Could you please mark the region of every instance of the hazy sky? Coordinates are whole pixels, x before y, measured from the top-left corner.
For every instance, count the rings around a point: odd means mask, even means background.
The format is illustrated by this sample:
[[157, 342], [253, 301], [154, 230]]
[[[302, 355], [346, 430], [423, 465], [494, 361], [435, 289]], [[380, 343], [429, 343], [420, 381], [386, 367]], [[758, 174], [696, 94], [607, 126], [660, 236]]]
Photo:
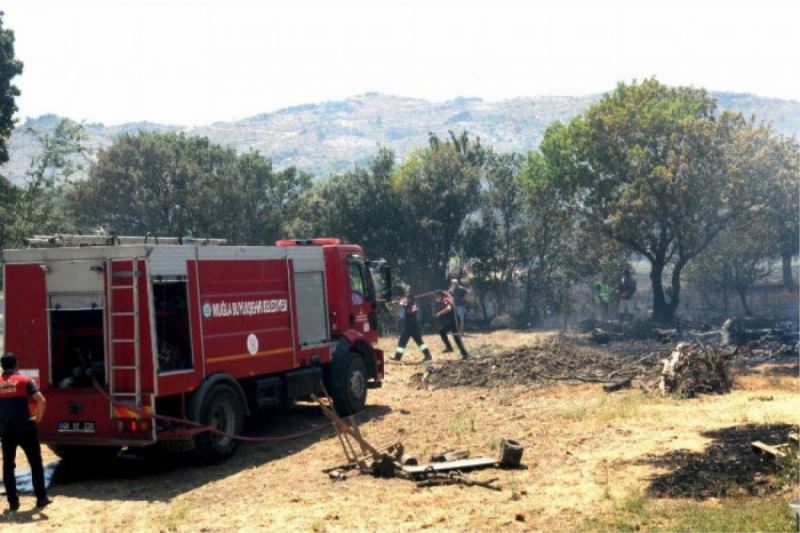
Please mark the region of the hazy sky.
[[800, 100], [800, 2], [683, 1], [647, 3], [640, 1], [590, 2], [350, 1], [346, 2], [146, 1], [73, 1], [3, 0], [4, 26], [16, 32], [16, 54], [25, 64], [23, 75], [15, 80], [23, 95], [18, 100], [21, 117], [50, 113], [109, 124], [142, 120], [191, 125], [242, 118], [296, 104], [333, 100], [371, 91], [441, 101], [461, 95], [496, 100], [518, 96], [591, 94], [608, 90], [618, 81], [655, 75], [663, 82]]

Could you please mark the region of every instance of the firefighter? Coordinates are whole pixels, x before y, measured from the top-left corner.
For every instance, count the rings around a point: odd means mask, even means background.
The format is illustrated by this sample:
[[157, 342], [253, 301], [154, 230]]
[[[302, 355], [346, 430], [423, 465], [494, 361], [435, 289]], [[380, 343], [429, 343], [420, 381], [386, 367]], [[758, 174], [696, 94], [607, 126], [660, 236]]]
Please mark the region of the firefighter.
[[595, 295], [598, 317], [600, 321], [605, 322], [608, 320], [608, 315], [610, 299], [610, 292], [608, 284], [606, 282], [606, 277], [602, 276], [595, 285]]
[[413, 338], [424, 355], [423, 363], [433, 360], [429, 350], [421, 335], [421, 330], [417, 315], [418, 309], [411, 287], [407, 287], [405, 299], [400, 302], [401, 308], [400, 310], [403, 323], [403, 327], [394, 356], [394, 360], [400, 361], [405, 351], [409, 338]]
[[622, 276], [617, 287], [618, 303], [618, 316], [621, 323], [625, 322], [627, 317], [633, 322], [634, 314], [634, 305], [633, 298], [637, 288], [636, 282], [632, 276], [630, 271], [627, 267], [622, 271]]
[[463, 337], [464, 333], [464, 324], [466, 313], [466, 302], [467, 294], [472, 291], [462, 283], [460, 279], [452, 279], [449, 292], [453, 298], [455, 306], [455, 314], [458, 331]]
[[[34, 382], [27, 376], [17, 373], [17, 356], [11, 353], [4, 353], [0, 359], [2, 374], [0, 381], [0, 437], [2, 441], [3, 477], [10, 513], [19, 510], [19, 501], [14, 470], [17, 445], [22, 448], [30, 466], [37, 508], [46, 507], [50, 502], [46, 492], [40, 446], [38, 438], [38, 426], [45, 412], [46, 400]], [[31, 396], [37, 404], [36, 412], [32, 417], [29, 411], [28, 400]]]
[[456, 314], [455, 303], [451, 295], [447, 291], [442, 290], [438, 291], [440, 309], [436, 314], [442, 326], [439, 332], [442, 340], [446, 347], [443, 353], [448, 353], [454, 351], [449, 341], [447, 334], [452, 333], [457, 346], [458, 346], [462, 359], [467, 359], [469, 355], [464, 346], [456, 322]]

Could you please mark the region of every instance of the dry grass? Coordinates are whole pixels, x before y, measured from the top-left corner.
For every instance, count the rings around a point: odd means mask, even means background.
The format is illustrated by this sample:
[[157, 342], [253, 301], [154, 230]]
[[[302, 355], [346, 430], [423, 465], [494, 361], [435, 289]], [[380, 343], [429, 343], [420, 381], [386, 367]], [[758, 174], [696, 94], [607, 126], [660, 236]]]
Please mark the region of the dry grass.
[[[796, 483], [766, 498], [739, 494], [721, 498], [659, 497], [651, 492], [656, 479], [681, 468], [660, 460], [679, 450], [699, 458], [717, 441], [707, 433], [756, 424], [776, 426], [800, 424], [800, 401], [797, 376], [754, 375], [740, 378], [732, 394], [685, 400], [648, 396], [635, 389], [605, 395], [597, 384], [565, 384], [532, 388], [419, 390], [408, 383], [418, 366], [389, 364], [384, 388], [370, 392], [370, 408], [361, 417], [367, 438], [378, 444], [399, 440], [421, 460], [438, 450], [466, 447], [475, 455], [495, 454], [501, 437], [509, 436], [524, 443], [526, 470], [476, 472], [477, 478], [499, 477], [503, 492], [453, 486], [418, 490], [410, 481], [356, 477], [334, 484], [320, 470], [342, 462], [342, 451], [331, 432], [284, 444], [245, 444], [230, 462], [216, 467], [153, 468], [53, 487], [56, 502], [46, 510], [46, 519], [35, 521], [36, 514], [20, 513], [19, 522], [0, 522], [0, 527], [13, 532], [65, 529], [85, 531], [201, 531], [266, 529], [283, 531], [554, 530], [777, 530], [791, 528], [785, 504], [797, 490]], [[531, 343], [547, 333], [502, 331], [466, 337], [468, 347], [479, 354]], [[258, 434], [277, 434], [317, 424], [322, 420], [312, 407], [301, 407], [291, 414], [271, 414]], [[441, 342], [428, 335], [436, 360]], [[410, 361], [422, 357], [413, 348], [406, 353]], [[25, 497], [23, 510], [33, 506], [32, 497]], [[382, 341], [390, 355], [394, 339]]]

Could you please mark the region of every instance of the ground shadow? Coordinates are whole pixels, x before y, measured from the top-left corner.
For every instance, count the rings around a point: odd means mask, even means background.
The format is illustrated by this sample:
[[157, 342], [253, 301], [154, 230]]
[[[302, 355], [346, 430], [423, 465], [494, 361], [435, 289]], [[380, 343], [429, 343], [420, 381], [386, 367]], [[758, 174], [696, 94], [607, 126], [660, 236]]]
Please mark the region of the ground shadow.
[[796, 356], [787, 360], [777, 361], [770, 361], [741, 365], [739, 371], [742, 375], [751, 376], [778, 377], [800, 377], [800, 365]]
[[4, 513], [1, 520], [6, 523], [20, 523], [18, 524], [41, 522], [48, 520], [49, 518], [45, 511], [38, 509], [30, 509], [32, 510], [19, 511], [11, 513], [9, 512]]
[[[264, 442], [242, 442], [233, 457], [220, 465], [208, 466], [198, 465], [188, 453], [164, 453], [153, 455], [126, 451], [113, 460], [90, 464], [83, 462], [55, 461], [46, 466], [46, 475], [50, 482], [49, 493], [57, 498], [60, 494], [92, 500], [120, 500], [168, 501], [176, 496], [203, 485], [299, 452], [319, 442], [334, 438], [336, 433], [318, 407], [312, 404], [299, 404], [289, 409], [273, 411], [250, 419], [245, 434], [250, 437], [279, 437], [301, 433], [319, 427], [320, 429], [295, 439]], [[389, 406], [371, 404], [355, 417], [359, 424], [381, 419], [393, 411]], [[30, 471], [17, 471], [18, 486], [21, 493], [31, 492]], [[331, 457], [332, 464], [343, 458]]]
[[769, 476], [778, 470], [775, 462], [753, 452], [750, 443], [757, 440], [770, 444], [785, 443], [790, 431], [796, 431], [798, 427], [787, 424], [774, 424], [762, 425], [750, 424], [702, 432], [701, 436], [714, 439], [702, 452], [675, 450], [659, 456], [649, 454], [635, 463], [670, 469], [667, 473], [654, 476], [646, 492], [652, 497], [684, 497], [698, 499], [729, 496], [739, 494], [760, 495], [774, 490]]

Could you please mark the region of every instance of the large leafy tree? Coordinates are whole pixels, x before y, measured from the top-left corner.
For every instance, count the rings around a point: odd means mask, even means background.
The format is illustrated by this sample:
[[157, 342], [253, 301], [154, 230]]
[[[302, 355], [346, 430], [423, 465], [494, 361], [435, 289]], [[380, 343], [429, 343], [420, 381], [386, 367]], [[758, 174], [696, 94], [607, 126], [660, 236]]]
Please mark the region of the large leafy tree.
[[0, 10], [0, 164], [8, 162], [8, 152], [7, 141], [14, 126], [14, 114], [17, 110], [15, 98], [20, 95], [20, 91], [12, 82], [13, 78], [22, 73], [23, 65], [15, 56], [14, 49], [14, 34], [12, 30], [3, 27], [3, 12]]
[[284, 217], [289, 215], [294, 198], [311, 182], [309, 177], [290, 168], [277, 174], [272, 169], [271, 162], [254, 152], [239, 156], [234, 150], [211, 143], [207, 138], [171, 133], [141, 132], [136, 135], [122, 135], [109, 147], [100, 151], [87, 179], [76, 184], [69, 197], [77, 221], [84, 226], [106, 224], [118, 234], [190, 235], [224, 237], [235, 243], [270, 243], [283, 234]]
[[792, 276], [792, 257], [800, 253], [800, 181], [800, 149], [796, 139], [783, 136], [773, 136], [762, 153], [762, 178], [766, 188], [767, 205], [767, 222], [775, 232], [773, 243], [777, 246], [773, 253], [781, 258], [783, 283], [786, 288], [796, 288], [796, 283]]
[[443, 140], [431, 133], [428, 147], [411, 153], [394, 174], [394, 188], [399, 197], [398, 208], [402, 210], [406, 222], [400, 230], [409, 244], [404, 259], [398, 265], [407, 278], [420, 287], [429, 288], [441, 287], [445, 284], [449, 259], [456, 250], [460, 230], [467, 217], [479, 207], [481, 172], [486, 159], [486, 152], [478, 139], [473, 140], [465, 132], [457, 136], [451, 132], [449, 139]]
[[399, 206], [399, 200], [392, 186], [392, 174], [394, 167], [394, 153], [383, 147], [366, 166], [357, 166], [353, 170], [334, 176], [318, 184], [301, 198], [296, 218], [291, 227], [291, 234], [296, 237], [334, 236], [363, 246], [371, 257], [383, 257], [396, 265], [404, 253], [404, 215]]
[[60, 119], [52, 131], [44, 132], [28, 129], [28, 133], [35, 138], [40, 148], [36, 155], [32, 158], [23, 183], [15, 192], [14, 201], [12, 232], [12, 239], [15, 245], [21, 243], [23, 239], [38, 233], [67, 232], [72, 229], [72, 222], [65, 205], [64, 194], [71, 184], [70, 180], [77, 173], [83, 171], [88, 161], [83, 126], [67, 119]]
[[542, 151], [554, 173], [555, 184], [570, 197], [571, 207], [594, 232], [617, 241], [649, 261], [653, 296], [653, 318], [658, 321], [671, 320], [680, 301], [681, 275], [689, 261], [703, 251], [732, 220], [751, 209], [761, 199], [747, 194], [746, 184], [754, 179], [755, 168], [746, 161], [758, 150], [761, 137], [752, 133], [753, 127], [738, 115], [727, 113], [717, 114], [714, 100], [702, 89], [664, 86], [653, 78], [640, 83], [622, 84], [566, 126], [557, 123], [546, 131]]
[[528, 322], [539, 322], [548, 315], [570, 311], [572, 306], [570, 290], [580, 273], [580, 256], [577, 245], [579, 235], [578, 228], [553, 181], [553, 170], [546, 159], [539, 153], [530, 153], [518, 180], [523, 191], [523, 222], [521, 227], [522, 235], [518, 242], [524, 285], [524, 316]]
[[496, 287], [499, 313], [504, 312], [506, 303], [509, 299], [516, 270], [521, 266], [520, 261], [527, 246], [522, 242], [526, 236], [523, 225], [525, 199], [523, 188], [518, 178], [525, 162], [524, 156], [517, 154], [498, 154], [491, 151], [484, 166], [484, 188], [481, 205], [486, 224], [494, 233], [494, 244], [488, 250], [487, 263], [495, 263]]
[[16, 188], [4, 177], [0, 175], [0, 249], [5, 248], [11, 242], [14, 231], [13, 225], [14, 221], [14, 206], [16, 202]]
[[756, 217], [751, 217], [737, 221], [722, 232], [710, 247], [691, 261], [687, 269], [687, 276], [691, 283], [695, 285], [705, 297], [712, 290], [722, 293], [724, 312], [728, 313], [729, 295], [734, 292], [738, 297], [742, 310], [749, 315], [753, 314], [747, 298], [754, 284], [767, 278], [771, 273], [771, 264], [770, 259], [775, 249], [776, 229], [763, 214]]
[[[12, 82], [13, 78], [22, 73], [23, 63], [15, 58], [14, 47], [14, 33], [9, 29], [3, 27], [3, 12], [0, 10], [0, 165], [8, 161], [8, 152], [7, 141], [14, 126], [14, 114], [17, 110], [15, 99], [20, 94], [19, 90]], [[0, 175], [0, 247], [8, 245], [12, 241], [16, 192], [15, 188], [4, 176]]]

